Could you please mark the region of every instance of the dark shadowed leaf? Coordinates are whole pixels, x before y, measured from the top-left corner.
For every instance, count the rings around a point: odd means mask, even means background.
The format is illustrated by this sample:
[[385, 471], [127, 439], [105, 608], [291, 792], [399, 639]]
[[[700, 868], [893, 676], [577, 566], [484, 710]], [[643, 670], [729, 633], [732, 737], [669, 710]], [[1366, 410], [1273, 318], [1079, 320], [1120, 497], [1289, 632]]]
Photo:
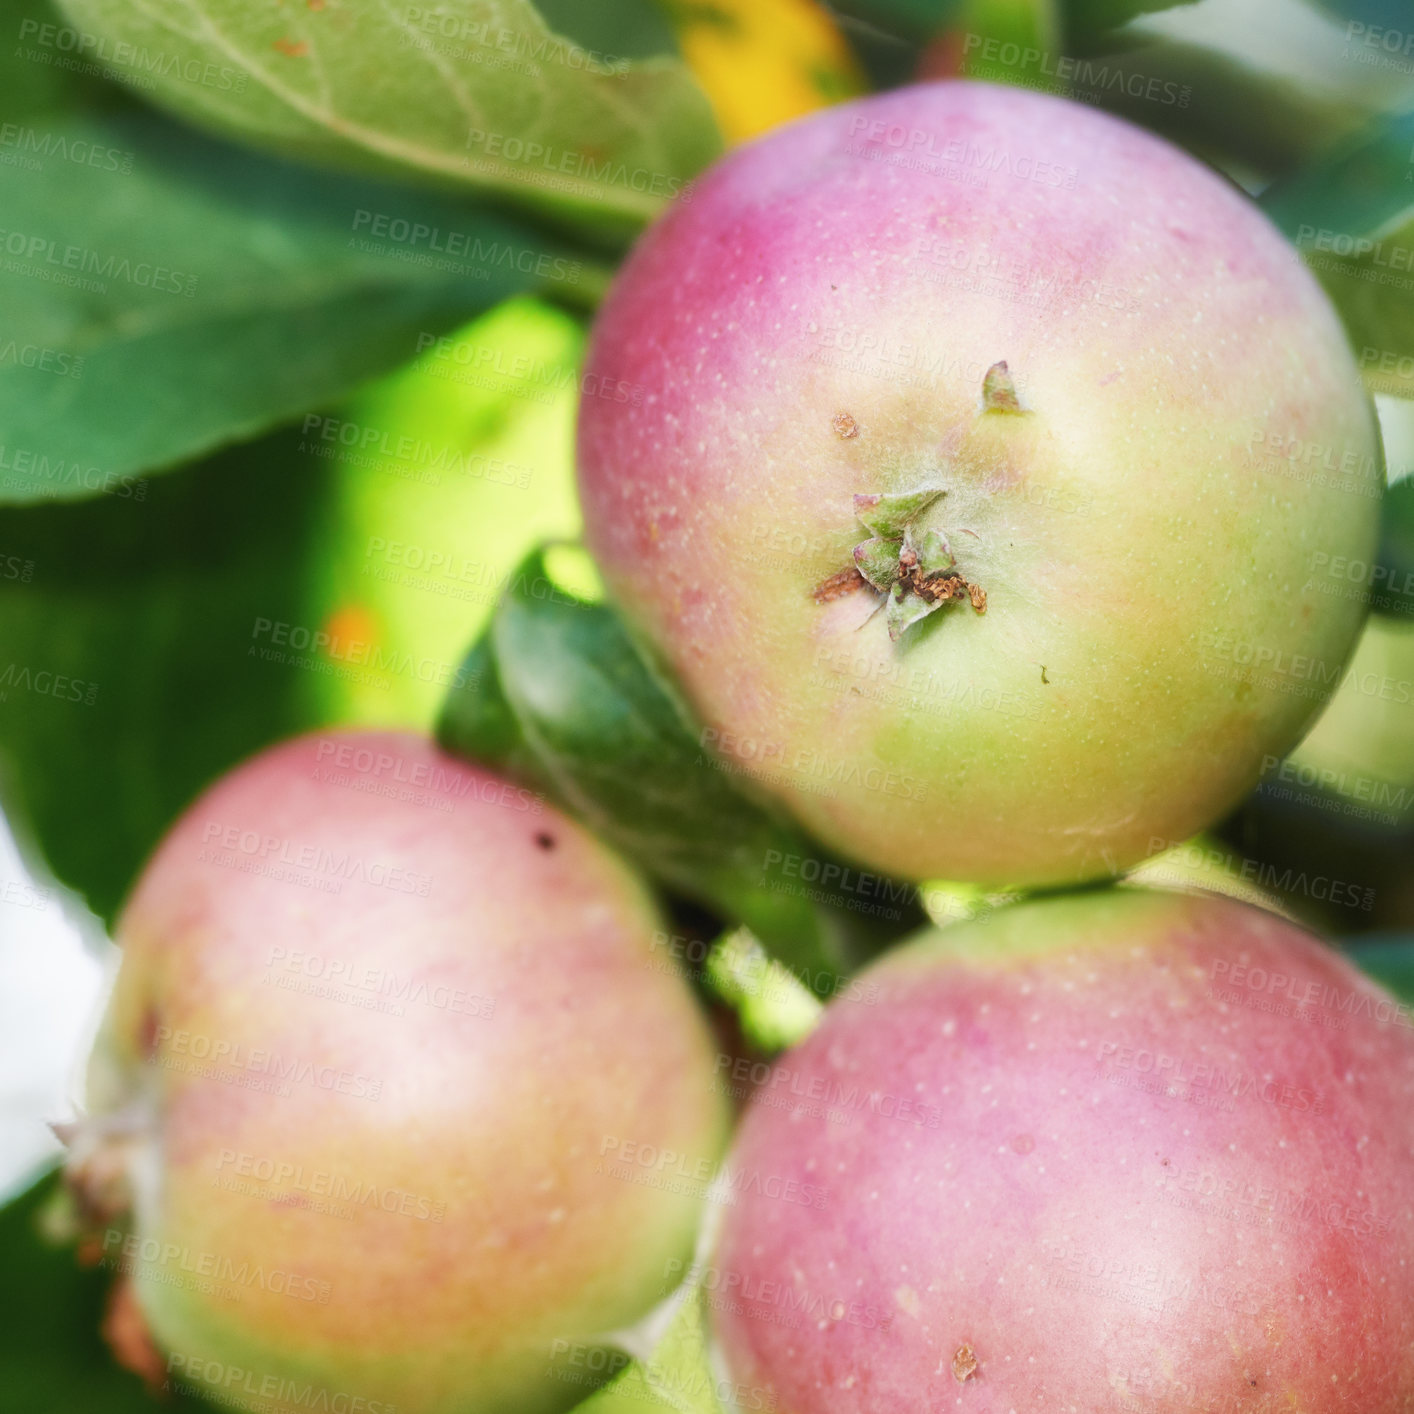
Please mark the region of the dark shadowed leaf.
[[[817, 991], [827, 990], [856, 959], [857, 932], [898, 934], [917, 920], [911, 889], [828, 861], [799, 831], [741, 792], [672, 686], [635, 645], [617, 614], [607, 605], [587, 602], [563, 590], [538, 550], [523, 562], [466, 665], [465, 686], [449, 694], [438, 733], [448, 749], [508, 771], [550, 794], [663, 884], [754, 930], [770, 952]], [[861, 928], [867, 918], [883, 927]]]
[[31, 831], [56, 875], [82, 892], [96, 912], [110, 919], [149, 850], [198, 789], [243, 757], [316, 721], [322, 665], [309, 655], [275, 646], [274, 624], [296, 625], [308, 631], [306, 555], [327, 499], [329, 472], [295, 450], [293, 434], [280, 433], [181, 472], [75, 505], [0, 509], [0, 758], [7, 808], [22, 831]]

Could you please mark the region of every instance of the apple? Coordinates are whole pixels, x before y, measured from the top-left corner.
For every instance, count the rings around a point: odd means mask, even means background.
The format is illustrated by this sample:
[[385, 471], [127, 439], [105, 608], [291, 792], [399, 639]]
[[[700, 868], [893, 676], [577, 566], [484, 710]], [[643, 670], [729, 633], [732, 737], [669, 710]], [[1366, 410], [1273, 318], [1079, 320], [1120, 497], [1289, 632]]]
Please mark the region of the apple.
[[78, 1125], [69, 1163], [80, 1194], [108, 1216], [100, 1241], [106, 1263], [129, 1278], [172, 1383], [256, 1410], [356, 1407], [366, 1414], [552, 1410], [577, 1403], [606, 1359], [595, 1338], [638, 1317], [660, 1298], [664, 1268], [692, 1249], [705, 1184], [658, 1184], [632, 1157], [643, 1150], [677, 1153], [708, 1169], [726, 1140], [725, 1100], [714, 1088], [715, 1043], [665, 947], [653, 903], [636, 877], [590, 835], [527, 790], [450, 758], [415, 734], [316, 734], [274, 747], [230, 773], [190, 807], [149, 862], [119, 921], [122, 963], [89, 1070], [90, 1115]]
[[1009, 88], [950, 81], [907, 88], [814, 114], [726, 157], [641, 240], [606, 299], [591, 340], [586, 385], [631, 390], [624, 405], [589, 397], [580, 406], [577, 461], [588, 543], [625, 615], [682, 684], [715, 743], [836, 852], [900, 877], [1043, 886], [1109, 876], [1211, 824], [1257, 782], [1262, 762], [1291, 748], [1339, 680], [1364, 609], [1310, 581], [1313, 562], [1372, 559], [1384, 472], [1375, 419], [1335, 312], [1296, 254], [1239, 190], [1163, 140], [1079, 104]]
[[772, 1199], [764, 1182], [726, 1212], [714, 1254], [696, 1270], [733, 1380], [771, 1393], [778, 1414], [893, 1414], [902, 1409], [1250, 1414], [1292, 1410], [1394, 1414], [1414, 1404], [1414, 1021], [1405, 1007], [1312, 937], [1280, 918], [1227, 898], [1122, 888], [1036, 900], [919, 936], [862, 973], [875, 1004], [839, 1001], [756, 1093], [729, 1160], [731, 1168], [825, 1190], [823, 1212]]

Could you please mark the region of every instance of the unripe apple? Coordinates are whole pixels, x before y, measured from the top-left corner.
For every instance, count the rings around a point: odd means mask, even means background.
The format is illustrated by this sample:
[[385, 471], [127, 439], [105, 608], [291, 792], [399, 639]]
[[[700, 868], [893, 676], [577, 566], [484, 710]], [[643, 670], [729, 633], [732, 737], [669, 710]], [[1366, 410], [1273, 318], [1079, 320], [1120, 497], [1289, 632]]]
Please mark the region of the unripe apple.
[[826, 1190], [825, 1211], [813, 1213], [752, 1191], [726, 1213], [715, 1255], [701, 1277], [734, 1381], [771, 1394], [778, 1414], [897, 1414], [897, 1410], [1058, 1411], [1395, 1414], [1414, 1405], [1414, 1028], [1410, 1011], [1313, 938], [1278, 917], [1225, 898], [1123, 889], [1016, 904], [984, 920], [923, 934], [859, 976], [874, 1004], [840, 1001], [756, 1094], [730, 1158], [732, 1167]]
[[724, 1099], [713, 1090], [713, 1043], [689, 990], [654, 939], [658, 919], [643, 886], [603, 845], [529, 792], [444, 755], [412, 734], [340, 734], [302, 738], [269, 750], [220, 780], [177, 823], [146, 868], [119, 923], [123, 960], [90, 1070], [90, 1117], [78, 1127], [70, 1168], [112, 1208], [115, 1185], [131, 1202], [131, 1231], [113, 1222], [102, 1236], [103, 1255], [127, 1275], [173, 1382], [263, 1411], [305, 1406], [295, 1392], [313, 1389], [326, 1407], [403, 1414], [559, 1409], [587, 1396], [596, 1337], [634, 1320], [661, 1296], [665, 1268], [692, 1249], [701, 1193], [615, 1166], [630, 1145], [672, 1152], [709, 1168], [725, 1138]]
[[1285, 753], [1339, 680], [1363, 611], [1310, 583], [1314, 556], [1372, 558], [1383, 469], [1374, 417], [1335, 313], [1297, 255], [1239, 190], [1163, 140], [1074, 102], [979, 83], [939, 83], [900, 90], [812, 115], [726, 157], [646, 235], [618, 277], [593, 333], [585, 386], [625, 393], [582, 400], [577, 458], [588, 540], [620, 605], [680, 679], [718, 749], [739, 758], [833, 849], [899, 876], [1042, 885], [1112, 874], [1208, 825], [1255, 784], [1263, 758]]

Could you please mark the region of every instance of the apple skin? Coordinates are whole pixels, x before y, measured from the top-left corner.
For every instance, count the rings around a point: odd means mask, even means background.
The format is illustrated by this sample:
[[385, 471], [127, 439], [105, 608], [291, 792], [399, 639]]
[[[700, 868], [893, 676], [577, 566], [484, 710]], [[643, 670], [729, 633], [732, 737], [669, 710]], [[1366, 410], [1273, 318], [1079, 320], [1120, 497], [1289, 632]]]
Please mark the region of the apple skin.
[[[551, 1377], [553, 1341], [583, 1342], [637, 1318], [660, 1298], [667, 1265], [691, 1251], [701, 1204], [696, 1196], [632, 1183], [612, 1173], [604, 1146], [626, 1139], [714, 1162], [727, 1137], [723, 1098], [713, 1091], [714, 1041], [686, 985], [654, 947], [655, 909], [635, 876], [589, 834], [521, 789], [444, 755], [415, 734], [306, 736], [267, 751], [223, 778], [176, 824], [148, 865], [119, 923], [123, 962], [90, 1068], [90, 1130], [116, 1118], [134, 1202], [130, 1245], [105, 1234], [105, 1256], [133, 1258], [137, 1299], [175, 1379], [203, 1391], [233, 1366], [247, 1374], [233, 1389], [254, 1409], [287, 1407], [269, 1393], [288, 1378], [370, 1402], [365, 1414], [560, 1409], [586, 1396], [581, 1369]], [[419, 988], [397, 1001], [371, 978], [388, 970]], [[290, 873], [336, 880], [337, 894], [291, 882]], [[247, 1263], [296, 1295], [234, 1275]], [[219, 1044], [218, 1078], [202, 1075]], [[271, 1164], [298, 1168], [272, 1183]]]
[[[1414, 1405], [1414, 1030], [1396, 1002], [1334, 953], [1284, 920], [1228, 899], [1124, 889], [1023, 903], [980, 921], [922, 935], [860, 976], [878, 990], [878, 1004], [838, 1003], [754, 1099], [728, 1162], [735, 1168], [825, 1186], [826, 1209], [816, 1214], [751, 1193], [728, 1212], [704, 1281], [725, 1360], [737, 1383], [774, 1391], [777, 1414], [895, 1414], [900, 1409], [1262, 1414], [1394, 1414]], [[1273, 1010], [1310, 995], [1312, 1021]], [[978, 1368], [960, 1383], [952, 1364], [966, 1346]]]
[[[1310, 584], [1315, 555], [1371, 557], [1384, 472], [1373, 411], [1334, 311], [1293, 250], [1241, 192], [1164, 141], [1074, 102], [976, 83], [936, 83], [896, 91], [810, 116], [728, 156], [645, 235], [615, 282], [592, 335], [585, 386], [619, 393], [582, 400], [576, 454], [588, 542], [625, 614], [680, 680], [718, 749], [748, 765], [812, 832], [841, 854], [899, 876], [1039, 886], [1109, 876], [1209, 825], [1256, 783], [1262, 759], [1291, 747], [1339, 679], [1364, 611]], [[872, 588], [817, 604], [811, 590], [852, 563], [852, 547], [866, 539], [852, 497], [928, 486], [947, 491], [919, 524], [946, 532], [961, 573], [987, 592], [985, 613], [954, 602], [892, 642]], [[1006, 361], [1022, 411], [982, 410], [984, 376]]]

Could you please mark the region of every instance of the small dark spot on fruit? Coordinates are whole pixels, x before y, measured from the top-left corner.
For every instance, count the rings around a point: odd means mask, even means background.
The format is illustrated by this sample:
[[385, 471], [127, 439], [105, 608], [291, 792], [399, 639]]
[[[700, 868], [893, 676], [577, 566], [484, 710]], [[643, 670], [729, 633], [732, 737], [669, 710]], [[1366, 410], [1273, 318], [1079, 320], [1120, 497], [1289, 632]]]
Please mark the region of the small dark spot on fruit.
[[553, 850], [556, 846], [556, 842], [553, 836], [545, 832], [540, 832], [535, 835], [535, 843], [541, 849], [547, 851]]
[[1041, 669], [1041, 680], [1044, 685], [1049, 685], [1046, 666], [1044, 665], [1040, 665]]
[[1022, 1133], [1012, 1137], [1011, 1144], [1013, 1151], [1019, 1155], [1025, 1155], [1031, 1153], [1035, 1147], [1034, 1138], [1029, 1134]]
[[1166, 1158], [1161, 1160], [1161, 1166], [1170, 1166], [1170, 1160]]
[[960, 1383], [965, 1382], [976, 1374], [979, 1362], [969, 1344], [963, 1344], [954, 1355], [952, 1362], [952, 1369], [955, 1379]]
[[157, 1015], [153, 1008], [149, 1007], [144, 1011], [139, 1025], [138, 1042], [140, 1052], [144, 1059], [151, 1059], [156, 1051], [159, 1026]]
[[835, 414], [831, 421], [831, 425], [840, 438], [847, 440], [856, 437], [859, 432], [858, 424], [851, 414], [844, 410]]

